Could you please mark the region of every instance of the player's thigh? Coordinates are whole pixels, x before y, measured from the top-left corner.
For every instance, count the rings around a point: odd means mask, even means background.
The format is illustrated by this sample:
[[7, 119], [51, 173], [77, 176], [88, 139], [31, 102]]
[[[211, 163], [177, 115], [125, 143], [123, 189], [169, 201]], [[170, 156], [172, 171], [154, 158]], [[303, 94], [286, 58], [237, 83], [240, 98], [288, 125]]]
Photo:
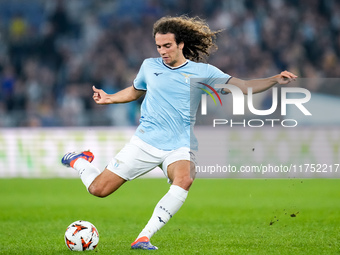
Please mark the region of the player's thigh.
[[195, 171], [195, 164], [192, 162], [188, 160], [180, 160], [170, 164], [167, 169], [168, 178], [173, 185], [176, 185], [186, 190], [189, 190], [194, 180], [196, 172]]
[[89, 192], [95, 196], [104, 197], [111, 194], [112, 193], [117, 190], [120, 186], [126, 182], [127, 181], [118, 175], [107, 169], [105, 169], [102, 173], [98, 175], [92, 183], [89, 188]]
[[172, 182], [177, 178], [182, 178], [187, 177], [193, 179], [194, 179], [196, 174], [195, 167], [196, 163], [196, 159], [195, 155], [189, 148], [185, 147], [182, 147], [168, 154], [162, 165], [162, 168], [164, 173], [168, 178], [170, 183], [174, 183]]
[[192, 161], [186, 160], [180, 160], [172, 163], [167, 167], [167, 171], [168, 177], [170, 180], [174, 181], [175, 178], [181, 178], [188, 177], [192, 179], [194, 179], [196, 175], [195, 166], [195, 165]]

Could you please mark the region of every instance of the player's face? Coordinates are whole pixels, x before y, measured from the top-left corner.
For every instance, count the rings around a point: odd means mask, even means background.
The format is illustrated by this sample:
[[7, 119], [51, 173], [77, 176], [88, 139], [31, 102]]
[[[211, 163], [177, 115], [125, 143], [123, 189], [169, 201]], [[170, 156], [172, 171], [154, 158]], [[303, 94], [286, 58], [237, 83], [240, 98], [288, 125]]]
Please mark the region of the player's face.
[[184, 44], [183, 42], [177, 44], [175, 40], [175, 36], [173, 33], [169, 33], [165, 34], [156, 33], [155, 38], [157, 49], [164, 62], [165, 63], [170, 66], [175, 67], [180, 65], [184, 63], [186, 60], [183, 54], [183, 50]]

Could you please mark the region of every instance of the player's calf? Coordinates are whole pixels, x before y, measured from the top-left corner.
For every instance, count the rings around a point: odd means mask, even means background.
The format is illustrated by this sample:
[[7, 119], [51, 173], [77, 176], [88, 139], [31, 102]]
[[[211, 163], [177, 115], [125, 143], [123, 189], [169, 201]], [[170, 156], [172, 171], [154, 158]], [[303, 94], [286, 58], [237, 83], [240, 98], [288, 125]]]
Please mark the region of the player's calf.
[[126, 182], [126, 180], [111, 171], [107, 169], [106, 169], [96, 177], [88, 188], [88, 191], [93, 195], [99, 197], [105, 197], [111, 194], [117, 190], [120, 186]]

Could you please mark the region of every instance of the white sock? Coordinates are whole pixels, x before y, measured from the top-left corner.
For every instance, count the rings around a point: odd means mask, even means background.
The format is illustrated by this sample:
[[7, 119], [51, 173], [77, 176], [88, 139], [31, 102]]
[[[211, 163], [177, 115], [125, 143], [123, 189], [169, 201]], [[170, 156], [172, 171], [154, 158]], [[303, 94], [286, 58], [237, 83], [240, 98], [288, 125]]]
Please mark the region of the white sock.
[[86, 160], [82, 158], [80, 158], [74, 163], [73, 168], [77, 170], [81, 179], [87, 190], [96, 177], [100, 174], [100, 172], [96, 167]]
[[175, 185], [171, 185], [170, 189], [165, 195], [158, 203], [155, 208], [153, 213], [149, 221], [137, 238], [137, 239], [143, 236], [147, 236], [149, 239], [161, 228], [166, 224], [169, 220], [180, 208], [183, 204], [187, 196], [188, 192], [184, 189], [180, 187]]

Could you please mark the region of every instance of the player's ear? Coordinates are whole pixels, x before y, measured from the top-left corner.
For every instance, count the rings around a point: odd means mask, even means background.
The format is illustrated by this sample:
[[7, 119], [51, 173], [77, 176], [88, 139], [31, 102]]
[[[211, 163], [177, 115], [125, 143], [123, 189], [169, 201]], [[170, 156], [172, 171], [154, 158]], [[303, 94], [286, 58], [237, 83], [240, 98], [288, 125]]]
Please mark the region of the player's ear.
[[181, 50], [183, 50], [184, 46], [184, 42], [180, 42], [178, 45], [178, 48]]

